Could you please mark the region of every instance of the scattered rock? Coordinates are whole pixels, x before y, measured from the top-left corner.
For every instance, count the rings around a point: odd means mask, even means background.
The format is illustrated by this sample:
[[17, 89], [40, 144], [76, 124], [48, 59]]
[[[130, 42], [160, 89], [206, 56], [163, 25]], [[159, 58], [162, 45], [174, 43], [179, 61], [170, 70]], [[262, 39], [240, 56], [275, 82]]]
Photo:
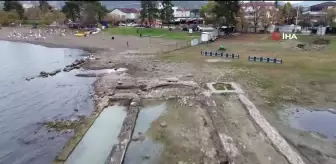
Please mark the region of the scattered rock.
[[161, 121], [160, 126], [164, 128], [167, 127], [167, 123], [166, 122], [162, 122]]
[[132, 101], [130, 105], [132, 106], [136, 106], [137, 104], [137, 103], [133, 101], [133, 103]]
[[143, 160], [147, 160], [151, 157], [146, 155], [144, 157], [143, 155]]
[[304, 48], [305, 46], [305, 44], [297, 44], [297, 47], [300, 48]]
[[75, 108], [74, 111], [76, 112], [80, 111], [79, 110]]
[[192, 74], [188, 74], [188, 75], [185, 76], [187, 77], [193, 77], [193, 75]]
[[63, 70], [65, 72], [69, 72], [74, 69], [74, 68], [70, 66], [66, 66]]
[[165, 80], [168, 82], [178, 82], [179, 79], [177, 78], [166, 78]]
[[47, 77], [48, 77], [48, 73], [43, 71], [39, 73], [41, 74], [39, 76], [44, 78]]
[[132, 141], [138, 141], [140, 137], [138, 136], [133, 136], [132, 139]]
[[28, 77], [30, 78], [25, 78], [25, 80], [29, 81], [35, 78], [36, 77]]

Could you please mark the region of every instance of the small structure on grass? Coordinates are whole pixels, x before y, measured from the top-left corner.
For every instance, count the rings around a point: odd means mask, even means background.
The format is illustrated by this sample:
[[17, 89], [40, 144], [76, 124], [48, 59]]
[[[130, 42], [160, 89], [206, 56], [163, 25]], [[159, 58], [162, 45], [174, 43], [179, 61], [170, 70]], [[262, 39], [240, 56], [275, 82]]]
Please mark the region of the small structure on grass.
[[239, 88], [241, 87], [239, 87], [233, 82], [214, 82], [210, 83], [206, 83], [208, 89], [209, 88], [212, 93], [217, 94], [234, 93], [245, 93]]

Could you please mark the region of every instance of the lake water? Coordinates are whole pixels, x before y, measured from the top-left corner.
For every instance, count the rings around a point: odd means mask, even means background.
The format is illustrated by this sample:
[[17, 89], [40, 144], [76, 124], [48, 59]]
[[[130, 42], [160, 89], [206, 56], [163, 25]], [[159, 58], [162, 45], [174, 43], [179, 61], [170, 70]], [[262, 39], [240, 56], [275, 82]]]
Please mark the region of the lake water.
[[[54, 76], [46, 78], [38, 78], [28, 81], [25, 78], [38, 75], [40, 71], [45, 71], [49, 72], [58, 69], [62, 69], [66, 65], [83, 56], [86, 52], [78, 49], [56, 48], [49, 48], [31, 44], [0, 41], [1, 56], [0, 65], [0, 160], [0, 164], [46, 164], [51, 163], [54, 158], [71, 135], [61, 135], [56, 132], [49, 132], [38, 123], [45, 121], [64, 118], [67, 119], [75, 118], [80, 115], [89, 115], [93, 109], [93, 105], [90, 95], [93, 91], [91, 85], [95, 79], [93, 78], [83, 78], [74, 76], [78, 70], [66, 73], [62, 72]], [[80, 111], [74, 112], [75, 108]]]
[[[148, 136], [142, 141], [132, 141], [129, 146], [126, 153], [125, 157], [124, 164], [135, 164], [133, 163], [142, 164], [155, 164], [159, 163], [160, 158], [162, 151], [163, 153], [164, 145], [158, 142], [154, 142], [151, 138], [152, 137]], [[149, 129], [153, 121], [155, 121], [161, 115], [165, 112], [166, 112], [168, 107], [167, 102], [162, 102], [158, 104], [145, 105], [140, 111], [137, 119], [135, 128], [132, 137], [137, 136], [138, 136], [139, 132], [146, 134], [146, 133]]]
[[[285, 110], [282, 114], [283, 118], [293, 127], [300, 130], [307, 131], [321, 135], [329, 139], [334, 140], [336, 136], [336, 126], [335, 128], [336, 120], [336, 114], [331, 112], [327, 110], [315, 110], [311, 109], [309, 110], [301, 107], [295, 106]], [[334, 109], [330, 109], [330, 110], [335, 111]]]

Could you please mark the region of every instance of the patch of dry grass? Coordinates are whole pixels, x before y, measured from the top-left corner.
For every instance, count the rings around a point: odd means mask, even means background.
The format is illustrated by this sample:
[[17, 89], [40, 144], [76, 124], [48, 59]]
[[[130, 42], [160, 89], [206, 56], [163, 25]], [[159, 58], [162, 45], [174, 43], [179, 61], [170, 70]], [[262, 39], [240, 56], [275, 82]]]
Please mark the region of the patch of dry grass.
[[[160, 59], [168, 60], [174, 62], [178, 61], [191, 62], [200, 65], [205, 64], [219, 70], [226, 69], [231, 69], [233, 73], [227, 76], [232, 78], [231, 80], [235, 81], [241, 84], [245, 90], [249, 93], [258, 97], [265, 103], [266, 102], [269, 106], [273, 106], [277, 104], [286, 103], [302, 104], [306, 105], [330, 107], [336, 104], [336, 69], [335, 65], [336, 61], [336, 38], [332, 37], [327, 37], [332, 41], [326, 50], [316, 52], [304, 51], [295, 48], [298, 41], [273, 41], [268, 37], [269, 33], [264, 35], [244, 35], [228, 39], [220, 39], [212, 44], [197, 46], [163, 55]], [[230, 62], [207, 63], [206, 59], [217, 57], [209, 57], [201, 56], [200, 51], [204, 50], [211, 51], [216, 51], [220, 45], [224, 45], [230, 52], [241, 55], [239, 60], [235, 59]], [[255, 62], [248, 61], [248, 56], [274, 57], [283, 59], [283, 64], [279, 64]], [[309, 42], [317, 37], [307, 36], [298, 36], [300, 42]]]

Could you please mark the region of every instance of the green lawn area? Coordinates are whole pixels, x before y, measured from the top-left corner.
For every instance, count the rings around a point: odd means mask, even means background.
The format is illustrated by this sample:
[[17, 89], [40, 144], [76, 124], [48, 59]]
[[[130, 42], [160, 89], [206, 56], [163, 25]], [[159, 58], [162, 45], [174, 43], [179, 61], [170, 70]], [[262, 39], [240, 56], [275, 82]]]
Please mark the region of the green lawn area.
[[[144, 28], [126, 27], [117, 27], [113, 28], [110, 28], [105, 31], [111, 34], [124, 35], [128, 35], [139, 36], [141, 33], [143, 37], [144, 36], [160, 37], [168, 39], [185, 40], [189, 40], [200, 37], [200, 33], [196, 33], [190, 34], [188, 32], [184, 31], [169, 31], [168, 29], [154, 28]], [[137, 32], [138, 30], [138, 34]]]
[[[211, 44], [192, 47], [162, 55], [160, 59], [175, 62], [191, 62], [201, 67], [204, 65], [210, 66], [224, 73], [224, 81], [235, 81], [242, 85], [245, 90], [251, 95], [265, 104], [270, 107], [282, 104], [291, 103], [301, 105], [325, 107], [332, 107], [336, 105], [336, 38], [331, 36], [323, 36], [323, 38], [330, 39], [330, 43], [327, 48], [315, 51], [304, 51], [296, 48], [298, 41], [289, 40], [283, 41], [274, 41], [269, 38], [267, 34], [259, 35], [245, 34], [234, 38], [224, 39], [220, 39]], [[200, 55], [200, 51], [208, 50], [209, 51], [216, 51], [222, 44], [228, 51], [240, 55], [240, 59], [236, 59], [231, 62], [223, 62], [211, 63], [205, 61], [208, 59], [213, 59], [221, 57], [208, 57]], [[283, 64], [279, 64], [255, 62], [248, 62], [248, 56], [274, 57], [283, 59]], [[313, 39], [321, 38], [316, 36], [298, 36], [298, 40], [305, 43], [311, 43]]]

